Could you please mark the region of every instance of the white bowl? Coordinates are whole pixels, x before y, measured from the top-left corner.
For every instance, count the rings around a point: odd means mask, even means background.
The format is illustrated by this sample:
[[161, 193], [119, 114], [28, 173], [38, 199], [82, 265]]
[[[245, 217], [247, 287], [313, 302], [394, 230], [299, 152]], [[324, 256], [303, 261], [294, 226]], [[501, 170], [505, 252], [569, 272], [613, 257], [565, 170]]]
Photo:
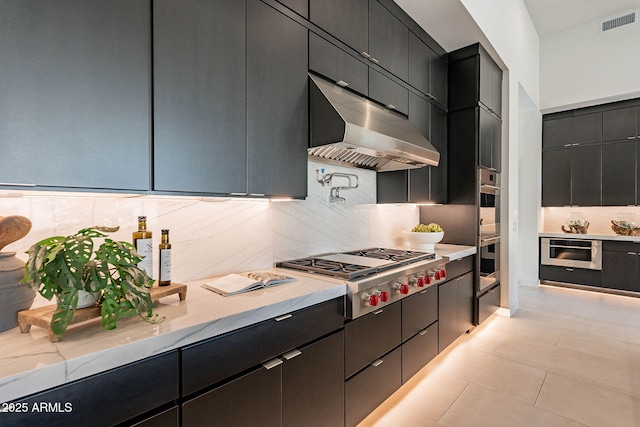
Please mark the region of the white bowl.
[[405, 241], [409, 242], [411, 249], [434, 250], [435, 248], [435, 243], [440, 242], [443, 238], [445, 232], [413, 232], [409, 230], [403, 230], [402, 233]]

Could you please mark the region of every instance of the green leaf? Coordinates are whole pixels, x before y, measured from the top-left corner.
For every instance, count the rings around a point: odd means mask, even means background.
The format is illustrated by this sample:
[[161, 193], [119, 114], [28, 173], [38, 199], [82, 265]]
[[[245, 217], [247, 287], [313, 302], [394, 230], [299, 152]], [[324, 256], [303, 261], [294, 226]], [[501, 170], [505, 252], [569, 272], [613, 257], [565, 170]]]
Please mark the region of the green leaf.
[[104, 329], [108, 330], [112, 330], [116, 328], [116, 324], [117, 316], [116, 311], [118, 307], [118, 303], [112, 298], [108, 298], [103, 300], [101, 308], [102, 325]]
[[78, 300], [77, 289], [73, 288], [65, 288], [58, 296], [58, 302], [56, 310], [52, 317], [51, 328], [57, 337], [61, 337], [70, 323], [74, 315]]

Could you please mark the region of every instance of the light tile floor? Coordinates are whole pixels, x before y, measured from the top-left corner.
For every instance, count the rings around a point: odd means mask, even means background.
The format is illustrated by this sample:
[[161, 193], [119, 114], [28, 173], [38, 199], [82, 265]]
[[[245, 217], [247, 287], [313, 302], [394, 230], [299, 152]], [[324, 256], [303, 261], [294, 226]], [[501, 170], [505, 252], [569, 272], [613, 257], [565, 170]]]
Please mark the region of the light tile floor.
[[393, 427], [474, 426], [503, 426], [507, 427], [552, 426], [640, 426], [640, 298], [627, 297], [548, 286], [531, 287], [521, 286], [519, 290], [520, 308], [514, 317], [503, 317], [495, 314], [479, 327], [461, 337], [443, 353], [439, 355], [364, 420], [359, 426]]

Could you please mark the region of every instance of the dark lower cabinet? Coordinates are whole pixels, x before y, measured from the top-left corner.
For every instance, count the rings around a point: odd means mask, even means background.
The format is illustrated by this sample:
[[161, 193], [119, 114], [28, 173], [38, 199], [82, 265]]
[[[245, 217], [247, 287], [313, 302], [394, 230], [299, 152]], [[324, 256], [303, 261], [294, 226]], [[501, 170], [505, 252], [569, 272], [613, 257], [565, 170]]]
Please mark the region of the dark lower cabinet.
[[356, 425], [399, 388], [402, 384], [401, 371], [402, 360], [401, 347], [398, 348], [374, 361], [358, 374], [346, 381], [345, 386], [345, 426], [351, 427]]
[[402, 300], [402, 341], [404, 342], [417, 334], [433, 323], [438, 320], [438, 290], [437, 286], [432, 286], [420, 292]]
[[586, 269], [556, 266], [540, 265], [540, 279], [559, 282], [579, 284], [593, 286], [602, 286], [602, 271]]
[[640, 292], [640, 243], [629, 242], [603, 241], [602, 262], [602, 288]]
[[405, 383], [414, 375], [434, 358], [438, 353], [438, 324], [437, 322], [422, 330], [412, 338], [402, 345], [402, 383]]
[[260, 365], [254, 370], [234, 380], [182, 404], [182, 427], [197, 427], [205, 425], [222, 426], [251, 426], [280, 427], [282, 423], [282, 395], [281, 390], [282, 364], [268, 369]]
[[438, 306], [438, 328], [439, 332], [438, 343], [439, 352], [441, 352], [452, 343], [461, 335], [471, 329], [473, 325], [473, 298], [474, 276], [473, 272], [468, 272], [455, 278], [439, 285]]
[[478, 302], [478, 324], [482, 323], [492, 314], [500, 307], [500, 283], [497, 286], [491, 289], [484, 294], [479, 297]]
[[401, 304], [395, 303], [368, 314], [349, 323], [345, 324], [345, 378], [349, 377], [365, 367], [384, 354], [401, 344]]
[[[89, 419], [92, 426], [110, 426], [125, 422], [130, 419], [136, 419], [146, 413], [176, 401], [179, 396], [179, 359], [178, 350], [170, 352], [117, 368], [14, 401], [29, 408], [27, 412], [2, 413], [0, 424], [4, 426], [27, 426], [34, 425], [63, 426], [86, 425]], [[34, 406], [43, 403], [60, 406], [55, 411], [45, 410], [39, 413], [33, 410]]]
[[343, 425], [344, 421], [344, 333], [340, 331], [328, 337], [304, 347], [290, 354], [285, 354], [282, 375], [283, 427], [331, 427]]

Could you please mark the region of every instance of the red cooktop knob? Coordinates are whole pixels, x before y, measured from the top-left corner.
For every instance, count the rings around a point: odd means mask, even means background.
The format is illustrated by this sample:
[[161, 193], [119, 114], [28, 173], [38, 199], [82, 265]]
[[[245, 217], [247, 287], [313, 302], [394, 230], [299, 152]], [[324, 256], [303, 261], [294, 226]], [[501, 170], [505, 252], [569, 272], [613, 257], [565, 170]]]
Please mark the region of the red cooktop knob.
[[383, 292], [380, 292], [380, 296], [379, 297], [380, 301], [385, 303], [388, 302], [389, 298], [389, 292], [385, 291], [381, 291]]
[[425, 279], [424, 277], [420, 277], [419, 279], [418, 277], [418, 287], [424, 287], [425, 283]]
[[431, 276], [427, 275], [424, 280], [425, 280], [425, 282], [427, 285], [431, 283]]
[[403, 294], [408, 294], [409, 292], [409, 286], [406, 284], [402, 284], [400, 287], [400, 293]]
[[436, 280], [440, 280], [441, 278], [441, 274], [440, 270], [439, 270], [435, 271], [435, 272], [434, 276]]
[[368, 297], [367, 301], [366, 301], [368, 305], [374, 307], [378, 306], [379, 302], [379, 298], [377, 295], [373, 294]]
[[446, 278], [446, 270], [442, 270], [440, 271], [441, 275], [442, 278]]

